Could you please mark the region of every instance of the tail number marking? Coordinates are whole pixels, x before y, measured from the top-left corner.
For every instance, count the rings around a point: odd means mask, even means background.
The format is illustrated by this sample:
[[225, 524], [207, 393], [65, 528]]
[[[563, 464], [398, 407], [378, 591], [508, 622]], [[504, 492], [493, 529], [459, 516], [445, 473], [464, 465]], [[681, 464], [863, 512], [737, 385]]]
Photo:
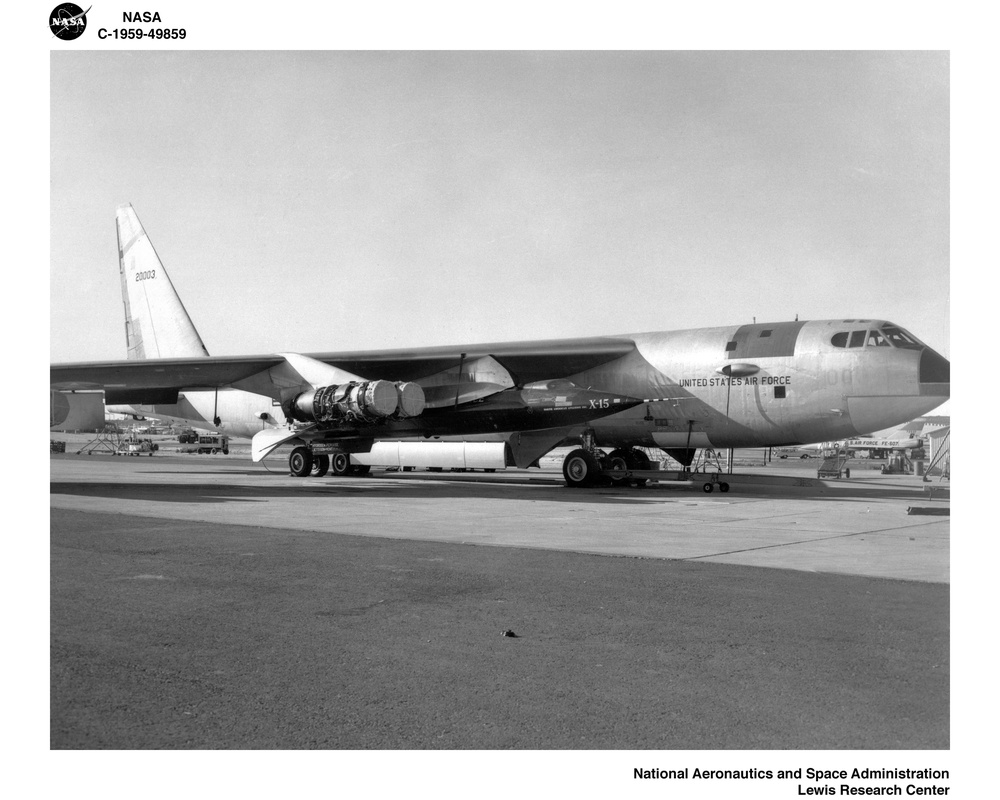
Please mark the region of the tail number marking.
[[156, 269], [138, 272], [137, 272], [135, 276], [135, 281], [139, 281], [155, 279], [156, 275]]

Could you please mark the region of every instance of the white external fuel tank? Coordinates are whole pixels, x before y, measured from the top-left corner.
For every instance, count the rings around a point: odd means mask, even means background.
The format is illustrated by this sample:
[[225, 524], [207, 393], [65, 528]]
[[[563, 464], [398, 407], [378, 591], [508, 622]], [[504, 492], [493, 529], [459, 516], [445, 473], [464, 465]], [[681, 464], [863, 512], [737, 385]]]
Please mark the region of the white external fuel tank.
[[373, 466], [457, 469], [504, 469], [506, 465], [506, 444], [502, 442], [426, 442], [381, 441], [374, 443], [371, 452], [351, 454], [351, 461], [356, 464]]

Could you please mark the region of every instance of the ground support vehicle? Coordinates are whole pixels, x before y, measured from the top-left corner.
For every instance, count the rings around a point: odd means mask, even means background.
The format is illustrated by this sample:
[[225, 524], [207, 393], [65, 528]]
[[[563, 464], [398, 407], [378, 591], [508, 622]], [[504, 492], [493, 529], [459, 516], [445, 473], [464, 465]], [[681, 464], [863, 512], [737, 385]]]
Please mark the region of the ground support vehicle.
[[159, 445], [153, 442], [149, 439], [123, 438], [120, 442], [114, 454], [119, 455], [138, 456], [147, 455], [151, 457], [155, 451], [159, 450]]
[[214, 455], [220, 452], [224, 454], [229, 454], [229, 437], [225, 435], [211, 434], [206, 434], [197, 436], [197, 441], [187, 446], [180, 449], [180, 452], [187, 453], [210, 454]]

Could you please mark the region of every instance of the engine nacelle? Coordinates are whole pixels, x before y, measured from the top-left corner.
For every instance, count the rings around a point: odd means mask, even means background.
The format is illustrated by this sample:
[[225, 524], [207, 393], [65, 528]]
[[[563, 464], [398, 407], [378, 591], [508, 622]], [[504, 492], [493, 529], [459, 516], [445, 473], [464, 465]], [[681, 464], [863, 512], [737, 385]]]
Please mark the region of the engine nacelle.
[[423, 411], [425, 403], [422, 388], [413, 383], [396, 383], [380, 380], [348, 383], [317, 388], [300, 394], [292, 401], [290, 416], [300, 421], [330, 422], [375, 423], [391, 417], [416, 417]]

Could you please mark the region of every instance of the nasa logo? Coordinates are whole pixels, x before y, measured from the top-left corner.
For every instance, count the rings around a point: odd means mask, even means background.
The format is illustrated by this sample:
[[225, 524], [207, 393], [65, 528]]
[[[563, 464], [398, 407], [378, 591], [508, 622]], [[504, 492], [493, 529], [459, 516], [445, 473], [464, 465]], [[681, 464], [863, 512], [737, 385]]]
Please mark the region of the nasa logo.
[[79, 6], [74, 3], [61, 3], [50, 12], [49, 19], [50, 29], [55, 37], [65, 41], [75, 40], [82, 35], [87, 25], [86, 12]]

